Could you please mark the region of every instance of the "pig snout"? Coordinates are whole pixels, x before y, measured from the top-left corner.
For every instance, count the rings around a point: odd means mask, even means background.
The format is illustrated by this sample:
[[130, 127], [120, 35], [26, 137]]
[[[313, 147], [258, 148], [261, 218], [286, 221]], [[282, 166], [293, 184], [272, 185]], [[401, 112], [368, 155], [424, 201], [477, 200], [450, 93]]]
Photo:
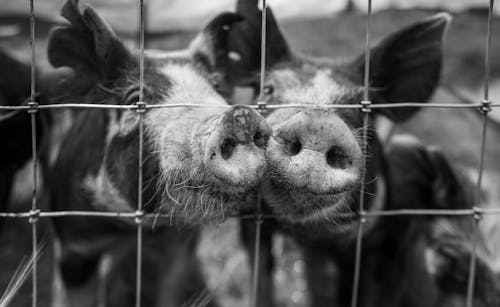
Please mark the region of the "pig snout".
[[268, 145], [267, 155], [270, 165], [273, 170], [271, 176], [279, 176], [278, 181], [285, 182], [295, 188], [305, 189], [310, 192], [317, 194], [334, 194], [344, 192], [356, 188], [360, 183], [363, 170], [363, 155], [359, 144], [354, 134], [344, 121], [336, 115], [322, 110], [311, 110], [300, 112], [274, 127], [274, 134]]
[[218, 123], [207, 144], [207, 149], [205, 159], [207, 164], [217, 178], [234, 185], [256, 185], [262, 178], [266, 164], [265, 157], [265, 148], [272, 133], [271, 129], [264, 118], [257, 112], [249, 107], [241, 106], [235, 106], [223, 113]]

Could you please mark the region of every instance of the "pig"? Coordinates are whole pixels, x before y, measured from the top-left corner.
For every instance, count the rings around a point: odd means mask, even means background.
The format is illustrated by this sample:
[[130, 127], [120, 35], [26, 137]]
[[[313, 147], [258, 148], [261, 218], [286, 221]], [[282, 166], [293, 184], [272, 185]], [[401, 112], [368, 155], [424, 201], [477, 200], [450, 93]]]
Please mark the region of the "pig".
[[437, 306], [466, 306], [466, 297], [470, 268], [470, 259], [473, 253], [472, 240], [476, 240], [479, 249], [476, 255], [476, 262], [474, 282], [474, 290], [472, 300], [474, 306], [498, 306], [500, 302], [500, 275], [497, 268], [494, 250], [487, 248], [492, 236], [485, 236], [483, 232], [476, 230], [471, 224], [470, 218], [466, 219], [462, 218], [458, 222], [456, 217], [455, 219], [441, 219], [431, 224], [432, 229], [430, 242], [424, 250], [425, 266], [429, 276], [438, 289], [435, 301]]
[[[500, 276], [495, 270], [492, 254], [486, 244], [487, 238], [477, 231], [474, 220], [471, 216], [398, 216], [382, 218], [363, 242], [358, 306], [465, 306], [470, 260], [475, 242], [477, 246], [477, 258], [476, 282], [473, 300], [475, 306], [496, 306], [500, 297]], [[424, 146], [413, 137], [399, 136], [387, 144], [386, 155], [390, 162], [389, 171], [391, 178], [400, 178], [391, 182], [391, 203], [387, 209], [411, 208], [416, 209], [445, 209], [450, 210], [471, 209], [474, 203], [473, 198], [474, 186], [464, 175], [456, 171], [441, 151], [434, 147]], [[356, 244], [352, 244], [347, 248], [340, 250], [336, 253], [337, 275], [338, 298], [317, 302], [313, 305], [323, 306], [335, 299], [338, 306], [351, 306], [353, 256]]]
[[[474, 108], [468, 109], [436, 109], [432, 110], [424, 109], [417, 113], [416, 116], [401, 125], [394, 126], [392, 130], [393, 137], [397, 137], [401, 134], [413, 134], [426, 143], [440, 148], [449, 161], [453, 161], [454, 167], [470, 181], [477, 185], [481, 149], [483, 122], [484, 113]], [[498, 180], [500, 176], [500, 170], [497, 159], [499, 152], [500, 130], [497, 122], [492, 121], [491, 116], [486, 127], [484, 161], [482, 182], [478, 201], [475, 205], [485, 209], [498, 209], [500, 198]], [[489, 264], [493, 263], [494, 271], [498, 275], [500, 271], [500, 244], [500, 237], [499, 216], [492, 214], [484, 214], [478, 223], [478, 230], [489, 253]], [[433, 98], [434, 101], [452, 101], [464, 104], [478, 102], [471, 100], [457, 99], [456, 90], [442, 87]], [[478, 274], [476, 291], [487, 291], [494, 302], [495, 294], [486, 287], [480, 287], [481, 280], [489, 280], [489, 275], [479, 276]], [[488, 304], [482, 303], [487, 306], [499, 305], [492, 303]], [[478, 264], [478, 273], [485, 270], [479, 268], [480, 264]], [[450, 275], [456, 278], [461, 275]], [[457, 268], [457, 272], [464, 271]], [[447, 120], [442, 120], [444, 115]], [[479, 303], [474, 306], [481, 306]]]
[[[258, 306], [270, 306], [272, 291], [270, 275], [274, 261], [269, 256], [271, 249], [271, 236], [274, 231], [280, 231], [291, 236], [303, 249], [310, 272], [314, 272], [320, 263], [333, 260], [347, 245], [353, 243], [359, 219], [361, 181], [365, 182], [364, 211], [379, 210], [390, 207], [390, 181], [397, 180], [388, 174], [389, 161], [385, 155], [382, 143], [375, 134], [376, 115], [383, 115], [396, 123], [404, 122], [413, 116], [417, 108], [369, 109], [368, 126], [364, 127], [363, 112], [359, 109], [331, 109], [324, 106], [339, 104], [360, 104], [364, 97], [363, 82], [365, 67], [365, 54], [351, 60], [335, 60], [311, 58], [293, 53], [281, 33], [270, 9], [267, 13], [267, 35], [269, 43], [266, 52], [266, 84], [261, 85], [258, 78], [244, 80], [239, 85], [264, 88], [264, 93], [257, 93], [271, 104], [307, 104], [312, 108], [290, 108], [269, 110], [265, 117], [274, 131], [266, 149], [267, 175], [261, 189], [263, 200], [263, 212], [274, 215], [274, 219], [264, 221], [259, 270], [267, 272], [262, 274]], [[451, 18], [447, 13], [441, 13], [391, 34], [371, 48], [369, 96], [371, 104], [416, 101], [428, 101], [439, 82], [442, 62], [442, 41]], [[244, 60], [234, 62], [235, 67], [243, 66], [257, 73], [260, 43], [260, 14], [255, 1], [238, 1], [237, 10], [246, 19], [230, 31], [230, 48]], [[254, 223], [245, 219], [242, 223], [242, 240], [253, 256]], [[321, 284], [310, 286], [319, 294], [313, 294], [313, 306], [323, 306], [320, 293], [329, 292]], [[369, 236], [378, 219], [368, 219], [364, 227], [364, 236]], [[367, 139], [362, 138], [363, 128], [367, 129]]]
[[[224, 52], [228, 30], [242, 19], [236, 13], [222, 13], [213, 19], [185, 50], [172, 53], [148, 52], [144, 60], [144, 100], [148, 105], [171, 104], [197, 104], [203, 107], [188, 106], [144, 109], [143, 209], [146, 214], [166, 214], [170, 219], [144, 220], [143, 277], [142, 306], [179, 306], [192, 303], [212, 306], [216, 304], [206, 287], [194, 252], [202, 224], [217, 222], [250, 204], [263, 176], [266, 165], [264, 153], [271, 131], [264, 118], [253, 109], [245, 106], [228, 106], [211, 80], [213, 75], [233, 74], [236, 70], [229, 71], [228, 52]], [[108, 109], [86, 109], [71, 111], [69, 124], [63, 135], [55, 153], [48, 154], [46, 177], [50, 198], [51, 211], [76, 211], [135, 212], [138, 200], [139, 117], [136, 110]], [[51, 30], [47, 49], [49, 61], [55, 68], [70, 67], [74, 75], [61, 83], [52, 103], [70, 102], [133, 105], [139, 101], [139, 54], [127, 48], [95, 10], [88, 6], [81, 10], [77, 0], [68, 0], [62, 8], [62, 15], [69, 23]], [[123, 219], [110, 220], [99, 218], [72, 216], [53, 220], [60, 247], [60, 274], [67, 293], [68, 306], [93, 306], [99, 302], [111, 306], [133, 306], [135, 294], [135, 241], [136, 225], [133, 220]], [[105, 280], [98, 299], [94, 293], [83, 295], [86, 291], [96, 291], [96, 284]], [[140, 211], [137, 217], [139, 223], [142, 215]]]

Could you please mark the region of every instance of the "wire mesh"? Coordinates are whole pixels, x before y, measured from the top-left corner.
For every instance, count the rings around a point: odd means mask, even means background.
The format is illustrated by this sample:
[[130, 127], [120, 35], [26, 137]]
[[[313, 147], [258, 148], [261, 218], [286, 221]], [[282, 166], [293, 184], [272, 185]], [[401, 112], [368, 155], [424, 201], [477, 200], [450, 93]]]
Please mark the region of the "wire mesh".
[[[139, 56], [140, 67], [139, 72], [139, 101], [134, 105], [83, 104], [76, 103], [38, 105], [36, 98], [36, 84], [35, 13], [34, 0], [29, 0], [30, 20], [30, 45], [31, 49], [30, 92], [29, 104], [22, 106], [0, 106], [0, 110], [14, 110], [27, 111], [30, 115], [33, 174], [32, 203], [30, 211], [17, 213], [0, 212], [0, 218], [15, 218], [28, 219], [32, 229], [32, 306], [36, 307], [38, 302], [37, 267], [38, 254], [37, 241], [37, 223], [40, 218], [59, 218], [78, 216], [127, 219], [136, 224], [137, 230], [136, 307], [141, 307], [142, 275], [142, 250], [143, 228], [146, 222], [155, 219], [172, 219], [169, 214], [145, 214], [143, 210], [143, 177], [144, 131], [144, 115], [146, 111], [155, 108], [198, 107], [203, 108], [210, 107], [202, 103], [148, 105], [144, 100], [144, 64], [145, 10], [146, 0], [138, 0], [140, 16], [139, 47], [140, 51]], [[51, 110], [54, 109], [110, 109], [135, 110], [139, 119], [138, 198], [136, 212], [61, 211], [40, 212], [37, 203], [37, 140], [36, 117], [38, 110]], [[475, 189], [475, 208], [459, 210], [414, 210], [410, 209], [373, 211], [366, 212], [364, 208], [366, 187], [363, 179], [360, 191], [359, 206], [359, 221], [356, 239], [356, 250], [351, 307], [358, 306], [359, 280], [361, 267], [363, 234], [363, 226], [368, 217], [415, 216], [469, 216], [475, 220], [476, 229], [483, 215], [500, 215], [500, 208], [481, 208], [481, 191], [484, 169], [484, 159], [486, 148], [486, 138], [488, 127], [488, 112], [495, 107], [500, 107], [500, 103], [493, 103], [489, 98], [490, 61], [494, 0], [490, 0], [487, 27], [484, 64], [484, 94], [481, 102], [468, 104], [450, 102], [434, 103], [411, 102], [372, 104], [369, 95], [370, 73], [370, 39], [372, 11], [372, 0], [367, 0], [368, 8], [366, 19], [365, 61], [363, 100], [359, 104], [318, 106], [305, 105], [293, 102], [281, 105], [268, 104], [264, 98], [264, 91], [266, 71], [266, 19], [267, 1], [263, 0], [262, 7], [260, 95], [257, 105], [251, 106], [261, 112], [281, 108], [360, 109], [363, 113], [363, 142], [365, 147], [368, 136], [369, 113], [372, 109], [389, 108], [403, 108], [407, 107], [477, 109], [483, 112], [483, 122], [481, 134], [480, 160], [478, 167], [478, 177]], [[252, 283], [251, 307], [257, 306], [259, 273], [261, 226], [263, 220], [273, 218], [274, 216], [262, 213], [262, 195], [258, 194], [255, 214], [237, 215], [230, 216], [243, 219], [254, 219], [256, 224], [255, 244]], [[474, 290], [476, 271], [476, 240], [473, 240], [473, 250], [470, 260], [466, 298], [467, 307], [473, 307]]]

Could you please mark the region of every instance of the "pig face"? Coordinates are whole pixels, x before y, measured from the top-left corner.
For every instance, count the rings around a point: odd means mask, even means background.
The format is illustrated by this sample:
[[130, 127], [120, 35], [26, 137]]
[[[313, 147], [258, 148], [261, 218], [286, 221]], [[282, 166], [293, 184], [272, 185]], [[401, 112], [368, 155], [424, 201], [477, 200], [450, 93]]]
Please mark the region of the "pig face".
[[264, 186], [265, 201], [280, 215], [293, 221], [306, 221], [336, 215], [335, 222], [346, 223], [352, 217], [350, 207], [357, 195], [363, 174], [364, 155], [362, 151], [365, 145], [361, 136], [363, 121], [361, 112], [355, 110], [322, 108], [323, 105], [343, 103], [356, 103], [363, 96], [360, 87], [340, 86], [341, 81], [335, 81], [335, 74], [333, 70], [306, 60], [297, 60], [297, 62], [274, 68], [268, 73], [266, 88], [273, 93], [268, 95], [269, 102], [273, 104], [295, 103], [306, 104], [317, 107], [313, 109], [287, 109], [277, 110], [267, 115], [268, 122], [273, 128], [273, 134], [266, 152], [268, 167], [269, 179]]
[[[268, 164], [267, 182], [264, 186], [264, 199], [275, 213], [286, 220], [296, 223], [310, 222], [323, 220], [332, 221], [335, 226], [348, 226], [354, 219], [359, 206], [359, 190], [363, 177], [366, 183], [365, 209], [382, 206], [385, 198], [385, 179], [381, 146], [374, 133], [374, 115], [381, 114], [396, 122], [406, 120], [416, 110], [408, 108], [372, 110], [367, 124], [368, 134], [367, 143], [360, 137], [363, 126], [363, 113], [359, 108], [329, 109], [324, 107], [338, 104], [359, 105], [363, 98], [364, 54], [351, 61], [337, 61], [325, 59], [314, 59], [293, 54], [281, 34], [269, 9], [267, 23], [268, 38], [265, 92], [260, 94], [271, 104], [309, 104], [313, 109], [294, 108], [276, 109], [267, 114], [267, 119], [274, 132], [265, 154]], [[442, 38], [450, 17], [446, 14], [439, 14], [433, 17], [408, 27], [387, 37], [371, 49], [369, 96], [372, 104], [417, 101], [427, 101], [437, 84], [440, 75]], [[245, 17], [245, 22], [232, 29], [231, 48], [244, 59], [234, 63], [235, 71], [244, 67], [258, 68], [257, 58], [252, 60], [252, 54], [259, 55], [260, 37], [260, 13], [254, 1], [238, 1], [238, 12]], [[247, 79], [240, 84], [258, 85], [257, 79]], [[363, 168], [365, 156], [367, 168]], [[346, 227], [336, 227], [340, 231]]]
[[[148, 54], [145, 59], [144, 82], [144, 101], [150, 105], [161, 104], [201, 104], [205, 107], [152, 108], [144, 112], [144, 199], [146, 211], [170, 214], [175, 218], [193, 223], [219, 218], [237, 209], [260, 182], [265, 166], [264, 149], [271, 132], [263, 117], [250, 108], [241, 106], [228, 107], [225, 101], [213, 88], [208, 77], [214, 72], [223, 72], [226, 55], [222, 53], [227, 29], [239, 19], [235, 14], [226, 13], [216, 17], [185, 51], [168, 54]], [[75, 115], [75, 123], [63, 143], [55, 169], [64, 170], [55, 175], [59, 182], [66, 182], [76, 195], [86, 195], [95, 206], [111, 210], [132, 210], [137, 200], [139, 120], [136, 110], [84, 110]], [[107, 24], [89, 7], [80, 12], [77, 1], [68, 1], [63, 9], [63, 15], [71, 24], [53, 30], [48, 47], [49, 58], [54, 67], [69, 66], [75, 71], [75, 76], [65, 82], [66, 92], [61, 95], [63, 101], [129, 105], [139, 101], [139, 60], [119, 40]]]

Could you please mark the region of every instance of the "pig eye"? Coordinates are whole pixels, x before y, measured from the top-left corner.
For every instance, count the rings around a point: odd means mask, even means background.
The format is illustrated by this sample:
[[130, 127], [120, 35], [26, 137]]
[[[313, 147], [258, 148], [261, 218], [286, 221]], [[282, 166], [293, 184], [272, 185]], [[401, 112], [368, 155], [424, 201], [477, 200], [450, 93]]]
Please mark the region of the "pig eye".
[[124, 92], [124, 96], [123, 94], [125, 104], [129, 104], [127, 105], [133, 104], [138, 102], [140, 97], [140, 91], [138, 86], [131, 86]]
[[212, 73], [209, 78], [210, 83], [214, 89], [218, 91], [219, 90], [221, 89], [221, 85], [223, 80], [223, 78], [222, 74], [218, 73]]
[[272, 85], [265, 85], [263, 89], [263, 94], [268, 95], [272, 95], [274, 92], [274, 86]]

